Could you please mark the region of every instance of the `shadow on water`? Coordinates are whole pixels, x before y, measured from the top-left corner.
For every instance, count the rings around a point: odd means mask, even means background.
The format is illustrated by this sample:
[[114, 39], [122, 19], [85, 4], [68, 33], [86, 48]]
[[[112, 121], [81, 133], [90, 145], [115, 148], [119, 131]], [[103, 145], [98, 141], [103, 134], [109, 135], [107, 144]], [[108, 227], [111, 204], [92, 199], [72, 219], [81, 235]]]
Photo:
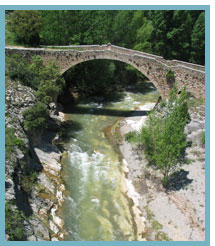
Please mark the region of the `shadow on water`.
[[190, 179], [186, 176], [188, 176], [189, 172], [184, 170], [185, 169], [182, 169], [178, 171], [174, 173], [173, 173], [169, 179], [169, 181], [167, 186], [167, 188], [168, 186], [167, 191], [177, 191], [181, 189], [183, 189], [188, 185], [191, 183], [192, 183], [193, 179]]
[[63, 122], [61, 126], [60, 133], [61, 137], [65, 143], [70, 141], [72, 139], [70, 138], [75, 138], [75, 133], [83, 129], [82, 123], [81, 125], [79, 122], [71, 120], [66, 120], [68, 121]]
[[103, 108], [89, 107], [76, 106], [76, 107], [65, 110], [64, 113], [82, 114], [97, 115], [113, 116], [118, 117], [131, 117], [142, 116], [147, 115], [148, 111], [140, 110], [120, 110]]

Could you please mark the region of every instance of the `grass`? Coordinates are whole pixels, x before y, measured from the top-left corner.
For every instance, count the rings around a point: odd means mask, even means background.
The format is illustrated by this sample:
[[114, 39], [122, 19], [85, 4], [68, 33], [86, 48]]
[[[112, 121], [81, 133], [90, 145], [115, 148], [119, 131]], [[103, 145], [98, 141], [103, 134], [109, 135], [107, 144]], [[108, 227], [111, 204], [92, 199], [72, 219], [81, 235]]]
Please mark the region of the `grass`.
[[125, 140], [130, 143], [138, 143], [139, 137], [138, 133], [136, 131], [132, 131], [125, 134]]
[[[155, 216], [151, 210], [150, 210], [148, 206], [143, 207], [145, 208], [147, 220], [151, 223], [151, 227], [149, 228], [147, 228], [151, 231], [149, 236], [149, 233], [145, 233], [147, 234], [146, 237], [147, 237], [147, 235], [150, 237], [150, 236], [153, 232], [153, 230], [156, 234], [155, 235], [155, 240], [158, 241], [171, 241], [171, 240], [165, 232], [161, 231], [159, 231], [163, 229], [163, 225], [158, 222], [158, 221], [154, 219]], [[169, 225], [171, 222], [170, 220]]]
[[205, 131], [203, 131], [200, 136], [201, 143], [204, 147], [205, 145]]
[[116, 124], [115, 122], [111, 130], [114, 138], [118, 143], [121, 139], [121, 138], [119, 130], [120, 124], [120, 120], [118, 120], [117, 122], [116, 120]]
[[148, 222], [149, 221], [150, 221], [154, 218], [154, 214], [153, 213], [149, 208], [150, 207], [146, 206], [144, 208], [146, 212]]
[[155, 236], [156, 241], [172, 241], [168, 236], [166, 233], [159, 231]]
[[158, 222], [159, 221], [153, 220], [152, 224], [152, 228], [155, 230], [160, 230], [164, 227]]
[[191, 153], [199, 158], [200, 158], [200, 157], [202, 153], [201, 151], [196, 150], [192, 150]]
[[197, 107], [205, 104], [205, 100], [201, 98], [202, 99], [196, 98], [189, 98], [187, 102], [189, 110], [191, 108], [196, 108]]

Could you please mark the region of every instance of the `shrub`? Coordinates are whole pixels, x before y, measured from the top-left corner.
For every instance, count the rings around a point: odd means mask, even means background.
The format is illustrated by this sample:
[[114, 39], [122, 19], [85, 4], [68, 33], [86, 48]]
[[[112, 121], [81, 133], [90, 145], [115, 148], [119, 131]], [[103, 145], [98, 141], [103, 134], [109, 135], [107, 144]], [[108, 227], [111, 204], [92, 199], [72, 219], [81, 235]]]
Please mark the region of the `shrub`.
[[7, 127], [5, 129], [5, 158], [8, 159], [10, 158], [12, 152], [14, 152], [14, 147], [17, 146], [23, 150], [25, 148], [24, 143], [24, 141], [23, 140], [16, 137], [15, 134], [15, 129]]
[[13, 206], [12, 202], [10, 202], [6, 201], [5, 206], [5, 231], [9, 236], [9, 240], [14, 241], [20, 241], [24, 240], [25, 237], [23, 227], [23, 222], [25, 219], [24, 213], [21, 211], [15, 210], [11, 207]]
[[167, 74], [166, 75], [166, 79], [169, 84], [174, 84], [175, 82], [175, 76], [173, 71], [172, 70], [168, 70]]
[[45, 104], [41, 102], [39, 102], [34, 105], [34, 106], [27, 110], [23, 112], [24, 120], [24, 126], [27, 130], [32, 132], [35, 131], [43, 131], [47, 126], [48, 112], [47, 108]]
[[19, 80], [23, 85], [29, 85], [28, 82], [28, 81], [32, 81], [30, 79], [30, 72], [28, 68], [28, 63], [26, 59], [17, 54], [15, 54], [9, 57], [6, 57], [6, 75], [8, 75], [11, 79], [15, 80]]
[[139, 140], [139, 136], [137, 132], [133, 131], [131, 132], [127, 132], [129, 133], [125, 134], [125, 140], [131, 143], [138, 143]]
[[27, 175], [28, 174], [23, 174], [22, 177], [22, 179], [20, 179], [20, 184], [21, 188], [25, 193], [30, 194], [30, 191], [31, 193], [33, 182], [34, 184], [37, 179], [38, 175], [39, 174], [35, 171], [32, 172]]

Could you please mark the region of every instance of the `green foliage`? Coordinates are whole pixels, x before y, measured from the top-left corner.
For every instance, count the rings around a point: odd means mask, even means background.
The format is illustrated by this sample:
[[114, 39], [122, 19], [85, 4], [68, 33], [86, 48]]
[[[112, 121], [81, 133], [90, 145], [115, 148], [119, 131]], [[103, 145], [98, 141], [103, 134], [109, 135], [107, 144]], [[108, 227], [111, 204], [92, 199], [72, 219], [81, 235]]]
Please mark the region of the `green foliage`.
[[138, 143], [139, 141], [139, 134], [135, 131], [131, 131], [133, 132], [127, 132], [129, 133], [125, 134], [125, 140], [131, 143]]
[[[74, 87], [78, 89], [81, 94], [86, 95], [100, 95], [106, 93], [104, 92], [108, 92], [116, 90], [118, 85], [115, 80], [113, 80], [115, 73], [116, 68], [115, 67], [115, 63], [111, 61], [103, 60], [94, 60], [96, 61], [92, 61], [79, 64], [78, 65], [71, 68], [64, 76], [65, 80]], [[67, 93], [67, 91], [64, 92]]]
[[47, 108], [45, 104], [41, 102], [38, 102], [32, 107], [25, 111], [24, 112], [23, 114], [24, 118], [24, 128], [31, 132], [39, 131], [42, 132], [47, 126], [48, 112]]
[[9, 30], [15, 34], [15, 38], [16, 42], [23, 44], [30, 45], [37, 45], [40, 43], [40, 39], [39, 34], [42, 27], [42, 18], [40, 15], [39, 11], [31, 10], [17, 10], [10, 14], [10, 17], [8, 21], [8, 26]]
[[168, 105], [168, 113], [163, 117], [154, 113], [150, 114], [146, 127], [143, 127], [141, 131], [141, 139], [144, 143], [147, 156], [150, 162], [156, 165], [160, 169], [163, 174], [163, 183], [165, 187], [168, 182], [168, 177], [172, 170], [174, 170], [180, 161], [187, 145], [186, 136], [184, 132], [184, 128], [189, 118], [188, 109], [186, 102], [186, 92], [184, 89], [178, 98], [175, 93], [176, 89], [174, 87], [170, 94]]
[[32, 63], [30, 63], [24, 58], [18, 55], [13, 55], [6, 58], [6, 74], [12, 79], [16, 79], [20, 81], [24, 85], [29, 86], [36, 90], [37, 90], [36, 95], [38, 99], [46, 104], [56, 100], [57, 95], [61, 93], [64, 86], [65, 82], [60, 73], [54, 61], [50, 62], [47, 66], [44, 65], [41, 56], [34, 56], [32, 59]]
[[205, 145], [205, 132], [204, 130], [201, 134], [201, 143], [204, 147]]
[[110, 42], [110, 38], [112, 35], [111, 27], [113, 22], [113, 19], [117, 12], [118, 11], [107, 11], [99, 10], [101, 11], [93, 10], [88, 11], [84, 10], [72, 10], [74, 11], [66, 10], [62, 10], [58, 11], [41, 11], [41, 15], [43, 16], [44, 24], [41, 32], [41, 36], [44, 44], [58, 45], [79, 44], [95, 44], [106, 43]]
[[21, 139], [16, 137], [15, 134], [15, 129], [7, 127], [5, 129], [5, 156], [6, 160], [10, 158], [12, 151], [13, 153], [15, 149], [13, 148], [16, 146], [20, 148], [20, 149], [24, 149], [24, 141]]
[[159, 106], [161, 107], [159, 108], [165, 108], [167, 104], [166, 100], [163, 100], [161, 101]]
[[133, 47], [134, 49], [150, 53], [152, 52], [152, 47], [151, 36], [154, 28], [153, 25], [152, 21], [147, 18], [144, 11], [135, 11], [133, 19], [134, 29], [136, 29], [136, 39], [134, 47]]
[[169, 84], [174, 84], [175, 83], [175, 79], [174, 72], [172, 70], [168, 70], [167, 74], [166, 75], [166, 79]]
[[34, 184], [37, 179], [38, 175], [39, 174], [35, 171], [32, 172], [28, 174], [23, 174], [21, 180], [20, 178], [20, 182], [19, 183], [22, 190], [23, 191], [28, 194], [30, 194], [30, 191], [31, 193], [33, 182]]
[[11, 79], [15, 80], [19, 80], [23, 85], [29, 86], [33, 88], [37, 88], [37, 83], [36, 85], [34, 81], [35, 79], [35, 75], [31, 69], [30, 69], [28, 61], [24, 58], [19, 55], [15, 54], [14, 55], [6, 57], [6, 75], [8, 75]]
[[187, 96], [185, 88], [178, 97], [177, 92], [177, 88], [178, 87], [174, 86], [170, 93], [167, 105], [165, 114], [162, 115], [154, 110], [149, 114], [148, 119], [145, 126], [143, 126], [138, 136], [133, 133], [127, 135], [127, 139], [131, 141], [134, 139], [144, 146], [145, 153], [150, 163], [154, 165], [160, 169], [163, 175], [163, 183], [165, 187], [168, 182], [169, 175], [177, 166], [183, 159], [183, 154], [187, 145], [186, 136], [184, 132], [184, 128], [189, 118], [188, 108], [186, 102]]
[[6, 13], [5, 16], [5, 43], [6, 47], [8, 45], [16, 45], [15, 36], [14, 32], [11, 32], [9, 29], [8, 21], [10, 17], [10, 13]]
[[191, 43], [192, 49], [191, 54], [191, 58], [190, 60], [195, 63], [203, 64], [204, 66], [205, 62], [205, 14], [203, 11], [199, 16], [195, 23], [191, 36]]
[[65, 84], [65, 82], [60, 73], [56, 65], [55, 61], [50, 62], [46, 68], [42, 63], [41, 58], [37, 57], [35, 57], [35, 59], [34, 68], [38, 75], [39, 75], [40, 81], [40, 82], [36, 95], [40, 101], [46, 104], [50, 103], [52, 101], [56, 101], [56, 99], [57, 95], [61, 93]]
[[13, 39], [13, 33], [18, 41], [31, 45], [36, 44], [56, 45], [83, 44], [99, 44], [112, 43], [123, 47], [135, 49], [163, 56], [167, 59], [176, 59], [200, 64], [204, 64], [204, 49], [205, 43], [204, 39], [205, 33], [205, 13], [201, 10], [113, 10], [54, 10], [32, 11], [31, 10], [23, 11], [18, 10], [7, 16], [6, 31], [6, 38]]
[[23, 229], [23, 222], [25, 219], [25, 217], [22, 211], [15, 210], [14, 211], [12, 202], [10, 202], [6, 201], [5, 206], [5, 231], [9, 236], [9, 240], [14, 241], [21, 241], [25, 240], [25, 237]]
[[155, 240], [158, 241], [172, 241], [168, 236], [167, 234], [162, 231], [159, 231], [155, 236]]
[[[174, 59], [186, 61], [190, 61], [195, 63], [204, 64], [204, 59], [199, 59], [199, 56], [204, 56], [204, 52], [201, 47], [204, 46], [204, 23], [201, 21], [199, 21], [199, 26], [195, 28], [196, 24], [197, 26], [196, 21], [203, 12], [204, 11], [178, 10], [161, 10], [157, 11], [149, 11], [149, 18], [152, 22], [154, 28], [151, 37], [152, 47], [152, 51], [159, 55], [163, 56], [167, 59]], [[199, 48], [195, 47], [195, 42], [194, 40], [196, 36], [199, 43]], [[199, 54], [195, 53], [195, 48], [201, 53]], [[201, 29], [202, 32], [200, 32], [200, 27]], [[204, 19], [204, 17], [201, 18]]]

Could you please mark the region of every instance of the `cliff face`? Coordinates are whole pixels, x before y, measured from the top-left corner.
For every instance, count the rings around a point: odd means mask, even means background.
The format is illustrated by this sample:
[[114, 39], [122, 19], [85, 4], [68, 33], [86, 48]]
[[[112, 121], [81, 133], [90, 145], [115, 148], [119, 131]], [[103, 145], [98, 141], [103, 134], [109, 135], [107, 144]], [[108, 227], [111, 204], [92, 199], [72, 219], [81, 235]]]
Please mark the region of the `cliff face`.
[[[56, 122], [57, 116], [55, 116], [55, 122], [51, 117], [49, 120], [52, 127], [52, 131], [46, 131], [44, 135], [27, 132], [24, 126], [23, 112], [36, 103], [36, 99], [34, 95], [34, 91], [30, 88], [22, 85], [16, 81], [12, 81], [6, 78], [5, 105], [6, 152], [5, 171], [5, 193], [6, 211], [9, 206], [9, 211], [6, 215], [6, 240], [24, 240], [35, 241], [50, 240], [55, 241], [62, 240], [64, 235], [63, 228], [63, 220], [57, 216], [58, 207], [63, 203], [63, 192], [65, 188], [60, 179], [61, 166], [60, 161], [62, 155], [60, 151], [52, 142], [57, 136], [56, 130], [58, 129], [60, 121]], [[20, 218], [20, 222], [18, 226], [22, 232], [15, 235], [10, 231], [13, 231], [12, 215], [21, 214]]]

